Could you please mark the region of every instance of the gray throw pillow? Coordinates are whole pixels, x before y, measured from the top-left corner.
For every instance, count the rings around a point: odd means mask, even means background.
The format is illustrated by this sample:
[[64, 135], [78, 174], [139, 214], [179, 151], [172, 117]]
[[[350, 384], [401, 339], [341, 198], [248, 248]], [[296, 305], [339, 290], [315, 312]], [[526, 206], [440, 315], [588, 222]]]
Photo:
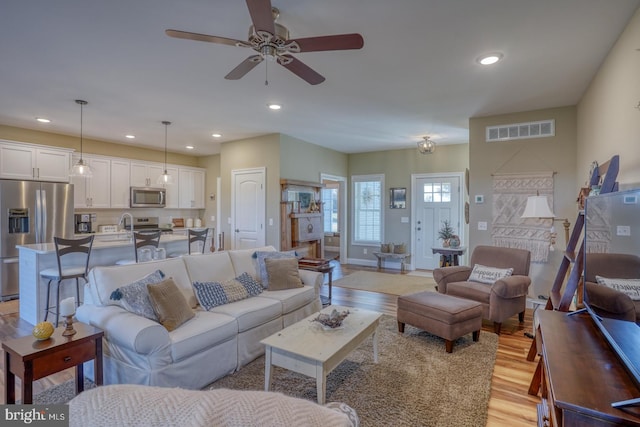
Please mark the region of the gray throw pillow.
[[158, 283], [164, 280], [165, 275], [161, 270], [158, 270], [145, 276], [128, 285], [122, 286], [113, 291], [110, 296], [109, 305], [117, 305], [130, 312], [157, 322], [158, 318], [153, 309], [149, 296], [147, 285]]
[[268, 291], [274, 291], [304, 287], [298, 273], [298, 261], [294, 258], [288, 258], [278, 259], [266, 258], [265, 263], [269, 278]]

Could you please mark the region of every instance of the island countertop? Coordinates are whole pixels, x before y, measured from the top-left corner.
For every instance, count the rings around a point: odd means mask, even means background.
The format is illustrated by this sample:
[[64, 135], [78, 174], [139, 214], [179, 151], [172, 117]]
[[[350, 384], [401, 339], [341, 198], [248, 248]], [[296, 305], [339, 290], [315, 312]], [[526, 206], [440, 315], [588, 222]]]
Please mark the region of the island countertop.
[[[20, 318], [34, 325], [44, 319], [48, 281], [39, 276], [41, 271], [48, 268], [57, 268], [57, 261], [54, 243], [42, 244], [18, 245], [19, 255], [19, 290]], [[118, 260], [133, 259], [135, 256], [133, 243], [127, 236], [114, 233], [113, 239], [104, 240], [96, 238], [93, 244], [89, 262], [89, 269], [98, 266], [114, 266]], [[164, 248], [167, 255], [175, 253], [183, 254], [188, 252], [188, 236], [179, 234], [162, 234], [159, 243], [159, 248]], [[74, 280], [65, 280], [60, 287], [60, 300], [75, 295], [75, 285]], [[85, 259], [83, 254], [71, 254], [67, 263], [82, 265]], [[84, 301], [84, 288], [82, 278], [80, 284], [80, 301]]]
[[[92, 248], [92, 252], [97, 249], [105, 248], [126, 247], [130, 247], [133, 243], [129, 237], [124, 237], [124, 234], [116, 233], [105, 233], [101, 235], [113, 234], [113, 239], [105, 240], [99, 239], [95, 239]], [[32, 251], [38, 254], [44, 254], [55, 253], [55, 247], [54, 243], [42, 243], [38, 244], [17, 245], [16, 248], [22, 251]], [[167, 244], [172, 242], [185, 241], [187, 240], [187, 236], [183, 235], [163, 234], [160, 239], [160, 245]]]

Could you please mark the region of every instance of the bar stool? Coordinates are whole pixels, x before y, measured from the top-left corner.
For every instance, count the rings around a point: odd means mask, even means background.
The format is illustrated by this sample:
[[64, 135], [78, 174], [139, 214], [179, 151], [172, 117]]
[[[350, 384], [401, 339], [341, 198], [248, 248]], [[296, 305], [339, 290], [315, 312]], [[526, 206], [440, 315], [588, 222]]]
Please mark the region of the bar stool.
[[[49, 268], [41, 271], [40, 276], [45, 279], [48, 279], [44, 321], [47, 320], [49, 313], [55, 313], [56, 317], [55, 325], [57, 328], [59, 321], [60, 289], [60, 285], [63, 280], [76, 278], [76, 302], [77, 306], [81, 305], [79, 287], [79, 278], [83, 278], [87, 283], [87, 278], [89, 262], [94, 236], [92, 235], [88, 237], [77, 239], [66, 239], [58, 237], [54, 237], [54, 241], [57, 261], [57, 268]], [[83, 265], [78, 264], [62, 265], [62, 256], [73, 254], [84, 254], [85, 260]], [[56, 306], [50, 306], [51, 282], [56, 280]]]
[[128, 265], [152, 260], [154, 256], [144, 257], [139, 257], [139, 249], [151, 246], [150, 247], [158, 248], [161, 234], [161, 231], [139, 231], [133, 233], [134, 247], [135, 259], [118, 260], [115, 265]]
[[[203, 230], [197, 231], [192, 229], [188, 229], [188, 254], [191, 255], [192, 253], [192, 243], [198, 242], [202, 242], [202, 248], [201, 253], [204, 254], [206, 247], [206, 240], [208, 235], [209, 229], [207, 228]], [[181, 256], [187, 254], [183, 253], [173, 253], [168, 256], [172, 258]]]

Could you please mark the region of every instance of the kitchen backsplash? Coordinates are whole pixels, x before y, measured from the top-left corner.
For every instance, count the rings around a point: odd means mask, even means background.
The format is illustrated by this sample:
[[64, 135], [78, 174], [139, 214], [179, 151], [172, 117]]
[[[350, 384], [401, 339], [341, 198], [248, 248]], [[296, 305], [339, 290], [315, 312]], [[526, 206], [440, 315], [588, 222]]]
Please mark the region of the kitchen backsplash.
[[93, 226], [93, 231], [97, 231], [99, 225], [104, 225], [117, 224], [123, 212], [127, 212], [136, 217], [159, 217], [159, 224], [170, 224], [173, 218], [184, 218], [186, 224], [188, 218], [192, 218], [195, 222], [195, 218], [200, 218], [202, 222], [202, 226], [213, 227], [216, 225], [204, 218], [204, 210], [184, 209], [150, 208], [137, 208], [133, 209], [115, 210], [117, 209], [75, 209], [75, 213], [96, 213], [96, 222]]

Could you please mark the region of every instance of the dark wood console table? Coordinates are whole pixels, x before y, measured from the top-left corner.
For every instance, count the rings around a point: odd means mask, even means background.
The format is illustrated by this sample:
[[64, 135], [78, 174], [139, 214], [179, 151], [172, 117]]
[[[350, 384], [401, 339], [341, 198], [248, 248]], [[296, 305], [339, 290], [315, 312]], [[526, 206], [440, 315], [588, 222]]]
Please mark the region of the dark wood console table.
[[[535, 370], [539, 378], [534, 378], [532, 382], [540, 384], [542, 389], [542, 401], [538, 406], [538, 426], [640, 426], [640, 407], [628, 407], [624, 409], [612, 408], [610, 403], [640, 397], [640, 391], [622, 365], [589, 315], [585, 313], [569, 316], [564, 312], [542, 310], [538, 311], [539, 323], [537, 338], [542, 345], [541, 370]], [[536, 386], [532, 393], [537, 394]]]

